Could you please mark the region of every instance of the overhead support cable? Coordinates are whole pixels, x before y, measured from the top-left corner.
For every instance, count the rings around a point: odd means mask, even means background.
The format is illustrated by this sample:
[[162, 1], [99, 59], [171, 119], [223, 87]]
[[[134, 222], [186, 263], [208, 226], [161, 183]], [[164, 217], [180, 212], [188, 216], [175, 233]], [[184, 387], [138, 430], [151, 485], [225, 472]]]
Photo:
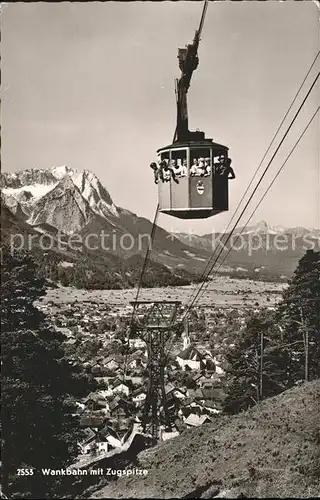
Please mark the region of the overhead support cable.
[[[320, 72], [318, 73], [294, 116], [281, 140], [272, 156], [262, 174], [259, 180], [250, 196], [235, 223], [231, 231], [228, 235], [225, 242], [223, 243], [224, 247], [230, 240], [238, 224], [246, 210], [257, 190], [269, 169], [274, 159], [286, 138], [311, 93], [319, 78]], [[200, 285], [199, 289], [195, 295], [186, 311], [185, 316], [187, 316], [202, 290], [206, 282], [204, 280]], [[215, 265], [218, 261], [224, 249], [222, 248], [215, 259], [209, 270], [208, 275], [211, 273]]]
[[[143, 285], [143, 281], [151, 253], [156, 231], [158, 217], [159, 215], [159, 205], [158, 203], [155, 214], [150, 235], [150, 243], [148, 246], [145, 256], [141, 272], [138, 286], [135, 298], [135, 302], [139, 300], [140, 291]], [[133, 307], [130, 322], [128, 330], [126, 351], [125, 356], [123, 371], [123, 383], [126, 375], [127, 364], [129, 349], [129, 342], [132, 331], [133, 326], [135, 317], [135, 309], [133, 305]]]
[[[259, 164], [252, 177], [250, 182], [236, 207], [230, 220], [227, 226], [224, 231], [222, 239], [226, 237], [228, 233], [229, 228], [233, 220], [249, 190], [252, 185], [254, 180], [273, 144], [281, 128], [289, 114], [299, 95], [307, 79], [315, 65], [318, 58], [320, 54], [320, 50], [319, 50], [309, 68], [294, 97], [292, 101], [280, 123], [272, 139]], [[210, 258], [209, 258], [204, 270], [201, 275], [200, 282], [208, 277], [208, 271], [216, 253], [216, 248], [213, 253]], [[190, 298], [190, 301], [192, 301], [193, 294]], [[198, 292], [196, 289], [194, 293]]]
[[[240, 232], [237, 236], [234, 243], [236, 243], [246, 228], [259, 207], [263, 201], [278, 177], [285, 166], [287, 162], [297, 147], [303, 137], [309, 128], [311, 124], [320, 110], [320, 105], [316, 110], [312, 116], [301, 134], [297, 140], [284, 161], [276, 174], [260, 199], [258, 203], [247, 220], [245, 224], [242, 228]], [[225, 261], [227, 257], [233, 248], [229, 248], [223, 259], [220, 263], [218, 268], [216, 269], [215, 274], [217, 274]], [[206, 290], [205, 287], [199, 296], [198, 300], [200, 300]]]

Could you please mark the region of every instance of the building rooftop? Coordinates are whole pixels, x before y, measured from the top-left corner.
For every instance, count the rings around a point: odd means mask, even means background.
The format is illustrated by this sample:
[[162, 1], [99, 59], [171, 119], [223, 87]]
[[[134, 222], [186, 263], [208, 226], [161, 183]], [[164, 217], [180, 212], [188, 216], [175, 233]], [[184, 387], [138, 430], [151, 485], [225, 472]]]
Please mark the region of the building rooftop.
[[190, 344], [187, 348], [180, 352], [177, 356], [181, 359], [185, 360], [202, 361], [204, 357], [196, 347], [192, 344]]
[[206, 422], [211, 422], [210, 418], [206, 415], [199, 416], [199, 415], [191, 413], [185, 421], [185, 424], [193, 426], [199, 426]]

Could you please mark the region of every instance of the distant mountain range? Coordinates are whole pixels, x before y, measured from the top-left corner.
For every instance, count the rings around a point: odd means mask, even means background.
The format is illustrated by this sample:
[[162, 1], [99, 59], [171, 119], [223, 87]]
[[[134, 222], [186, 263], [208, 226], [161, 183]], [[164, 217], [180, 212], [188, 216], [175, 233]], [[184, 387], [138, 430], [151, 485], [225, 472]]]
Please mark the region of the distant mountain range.
[[[320, 239], [320, 229], [307, 229], [303, 227], [298, 227], [286, 228], [282, 226], [274, 226], [268, 225], [267, 221], [261, 221], [255, 225], [247, 226], [239, 226], [234, 230], [234, 234], [253, 235], [278, 235], [289, 234], [295, 237], [302, 237], [308, 235], [313, 239]], [[203, 239], [203, 241], [211, 240], [213, 236], [218, 236], [224, 233], [218, 232], [216, 233], [207, 233], [203, 235], [199, 235], [195, 234], [191, 235], [196, 239]], [[181, 233], [177, 232], [176, 235], [182, 240], [186, 240], [190, 239], [190, 235], [187, 233]], [[228, 230], [226, 234], [230, 234]]]
[[[85, 282], [99, 282], [97, 286], [130, 286], [138, 281], [144, 257], [149, 241], [152, 223], [124, 208], [116, 206], [109, 193], [94, 174], [87, 170], [79, 172], [65, 166], [47, 169], [32, 169], [19, 172], [1, 174], [2, 239], [6, 239], [13, 234], [33, 235], [32, 248], [48, 269], [48, 259], [53, 262], [54, 276], [61, 278], [66, 282], [76, 283], [80, 286]], [[265, 221], [245, 229], [240, 237], [241, 227], [235, 231], [242, 244], [242, 249], [233, 240], [233, 248], [220, 271], [240, 276], [271, 277], [289, 277], [306, 249], [320, 244], [320, 231], [295, 228], [270, 227]], [[198, 279], [215, 248], [219, 251], [222, 233], [199, 235], [180, 233], [171, 234], [158, 226], [152, 248], [150, 264], [147, 269], [147, 284], [151, 286], [170, 284], [184, 284]], [[285, 251], [277, 248], [274, 241], [281, 235], [290, 240]], [[254, 250], [250, 246], [253, 242], [259, 238], [259, 248]]]
[[[252, 276], [281, 277], [285, 279], [290, 277], [297, 265], [298, 261], [308, 249], [320, 250], [320, 229], [308, 229], [301, 227], [286, 228], [281, 226], [269, 226], [264, 220], [254, 225], [246, 227], [237, 227], [231, 235], [231, 231], [224, 233], [212, 233], [201, 235], [182, 233], [175, 233], [178, 238], [193, 249], [204, 250], [214, 254], [216, 259], [220, 254], [217, 264], [222, 263], [221, 271], [231, 273], [243, 277], [250, 275]], [[222, 262], [227, 252], [229, 252], [227, 258]]]

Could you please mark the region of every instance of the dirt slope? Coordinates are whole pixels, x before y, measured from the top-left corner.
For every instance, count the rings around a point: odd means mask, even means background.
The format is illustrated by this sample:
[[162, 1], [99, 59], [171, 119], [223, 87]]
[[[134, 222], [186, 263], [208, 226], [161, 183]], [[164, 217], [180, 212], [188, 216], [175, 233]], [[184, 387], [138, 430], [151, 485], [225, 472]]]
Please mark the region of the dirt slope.
[[91, 494], [89, 498], [209, 498], [220, 497], [237, 498], [240, 494], [250, 497], [320, 497], [320, 379], [287, 391], [276, 397], [267, 400], [248, 411], [184, 433], [172, 440], [140, 453], [138, 467], [149, 469], [148, 477], [138, 476], [111, 481], [107, 486]]

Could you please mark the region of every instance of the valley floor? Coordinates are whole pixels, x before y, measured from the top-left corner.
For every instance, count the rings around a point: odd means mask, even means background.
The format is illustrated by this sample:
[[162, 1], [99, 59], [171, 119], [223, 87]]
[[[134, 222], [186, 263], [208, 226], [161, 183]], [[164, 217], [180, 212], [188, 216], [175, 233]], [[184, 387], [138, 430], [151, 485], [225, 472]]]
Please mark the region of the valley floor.
[[[282, 283], [265, 282], [259, 281], [237, 279], [219, 276], [203, 287], [204, 292], [201, 296], [200, 304], [205, 307], [218, 305], [220, 307], [238, 307], [259, 305], [260, 306], [272, 306], [279, 300], [281, 293], [286, 285]], [[114, 306], [125, 306], [135, 299], [137, 288], [118, 290], [91, 290], [77, 289], [69, 287], [60, 287], [48, 290], [44, 303], [51, 301], [55, 303], [68, 303], [76, 301], [104, 302]], [[147, 288], [140, 291], [139, 299], [144, 300], [179, 300], [184, 304], [188, 304], [194, 292], [196, 285], [188, 285], [190, 286], [158, 288]]]

